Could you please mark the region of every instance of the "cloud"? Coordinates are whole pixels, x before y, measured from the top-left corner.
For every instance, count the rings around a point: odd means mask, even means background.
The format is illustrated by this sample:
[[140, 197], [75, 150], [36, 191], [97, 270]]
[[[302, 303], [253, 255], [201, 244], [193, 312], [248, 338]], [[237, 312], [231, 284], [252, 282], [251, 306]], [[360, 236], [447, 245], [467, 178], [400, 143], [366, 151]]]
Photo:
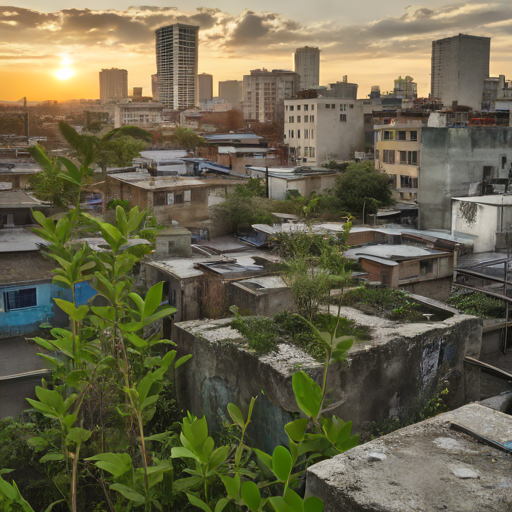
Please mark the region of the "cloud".
[[173, 7], [133, 6], [125, 10], [96, 10], [71, 8], [51, 13], [16, 7], [0, 6], [0, 53], [6, 55], [4, 44], [30, 45], [34, 48], [44, 47], [43, 53], [50, 53], [49, 48], [59, 49], [70, 46], [77, 52], [88, 47], [96, 49], [118, 47], [136, 54], [149, 54], [154, 52], [154, 32], [158, 27], [174, 23], [182, 23], [200, 26], [201, 46], [220, 58], [237, 58], [248, 59], [272, 53], [273, 57], [288, 55], [298, 46], [308, 45], [321, 47], [323, 57], [351, 61], [372, 58], [397, 58], [406, 55], [429, 55], [432, 40], [461, 32], [494, 37], [499, 51], [510, 45], [512, 32], [512, 3], [501, 0], [488, 4], [473, 2], [463, 2], [440, 8], [421, 6], [408, 6], [402, 15], [384, 17], [365, 24], [341, 24], [328, 20], [324, 22], [300, 23], [278, 13], [247, 10], [235, 15], [212, 8], [199, 8], [192, 12], [186, 12]]

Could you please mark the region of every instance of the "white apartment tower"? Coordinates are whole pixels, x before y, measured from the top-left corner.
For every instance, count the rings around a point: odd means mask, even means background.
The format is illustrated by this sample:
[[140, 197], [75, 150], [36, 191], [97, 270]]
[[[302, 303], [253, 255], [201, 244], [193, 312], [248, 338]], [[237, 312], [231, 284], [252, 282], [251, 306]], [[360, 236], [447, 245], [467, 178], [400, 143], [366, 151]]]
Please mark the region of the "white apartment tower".
[[213, 97], [213, 76], [207, 73], [203, 73], [198, 76], [198, 102], [207, 101], [211, 100]]
[[440, 100], [445, 107], [451, 107], [454, 101], [461, 105], [469, 106], [475, 110], [481, 109], [484, 80], [489, 77], [490, 46], [490, 38], [460, 34], [432, 42], [431, 81], [431, 98]]
[[124, 69], [110, 68], [112, 69], [102, 69], [99, 74], [100, 86], [100, 99], [101, 103], [105, 103], [111, 100], [117, 100], [128, 97], [128, 72]]
[[320, 58], [320, 51], [318, 48], [305, 46], [297, 49], [294, 55], [294, 71], [300, 75], [300, 90], [310, 89], [319, 86]]
[[175, 110], [182, 110], [194, 107], [197, 101], [198, 47], [198, 26], [187, 25], [178, 23], [156, 29], [156, 52], [158, 83], [158, 98], [166, 107]]
[[283, 70], [273, 70], [270, 72], [265, 69], [251, 70], [251, 75], [244, 75], [243, 80], [243, 110], [245, 119], [253, 119], [263, 123], [269, 123], [278, 121], [283, 116], [283, 100], [294, 96], [299, 89], [299, 75], [291, 71]]

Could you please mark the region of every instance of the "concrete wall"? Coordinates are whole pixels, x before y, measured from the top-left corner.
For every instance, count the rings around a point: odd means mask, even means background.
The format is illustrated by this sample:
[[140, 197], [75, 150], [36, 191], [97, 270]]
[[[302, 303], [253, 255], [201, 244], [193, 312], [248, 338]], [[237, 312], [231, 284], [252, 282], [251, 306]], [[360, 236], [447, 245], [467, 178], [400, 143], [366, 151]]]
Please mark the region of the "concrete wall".
[[229, 302], [237, 306], [242, 314], [247, 314], [259, 316], [271, 316], [279, 312], [294, 310], [294, 301], [292, 292], [290, 288], [281, 288], [254, 290], [247, 287], [240, 283], [229, 283]]
[[[483, 181], [484, 166], [491, 166], [493, 170], [492, 178], [507, 178], [512, 160], [512, 128], [504, 127], [462, 127], [458, 128], [422, 128], [421, 159], [418, 196], [419, 212], [419, 229], [451, 229], [451, 197], [467, 197], [470, 192], [470, 184]], [[502, 156], [506, 158], [506, 163], [502, 166]]]
[[399, 287], [405, 291], [426, 297], [439, 301], [444, 302], [449, 298], [453, 281], [452, 276], [439, 279], [427, 280], [414, 282], [406, 284], [400, 284]]
[[[0, 286], [0, 337], [22, 335], [35, 332], [39, 329], [39, 325], [43, 323], [62, 324], [67, 326], [67, 317], [56, 305], [53, 300], [55, 298], [61, 298], [67, 300], [71, 300], [71, 291], [54, 285], [50, 282], [39, 282], [31, 284], [13, 284]], [[4, 292], [26, 288], [35, 288], [36, 288], [37, 305], [33, 307], [5, 311], [4, 300]]]
[[291, 190], [298, 190], [301, 196], [306, 197], [310, 195], [314, 191], [319, 192], [323, 192], [334, 187], [336, 178], [336, 175], [315, 176], [306, 176], [292, 179], [280, 178], [269, 176], [269, 194], [271, 199], [280, 200], [285, 199], [288, 191]]
[[[174, 234], [159, 234], [157, 233], [155, 258], [161, 258], [171, 256], [183, 256], [181, 257], [191, 256], [192, 252], [191, 245], [191, 233], [178, 235]], [[170, 241], [172, 244], [172, 250], [170, 250]]]
[[[356, 431], [365, 423], [403, 415], [421, 399], [427, 400], [442, 388], [449, 387], [448, 401], [451, 408], [458, 407], [480, 397], [479, 371], [464, 367], [463, 359], [465, 355], [479, 356], [482, 330], [480, 319], [464, 315], [456, 315], [442, 322], [402, 324], [363, 314], [351, 308], [343, 308], [342, 314], [361, 324], [371, 325], [372, 341], [355, 344], [349, 353], [349, 363], [331, 366], [328, 377], [328, 388], [333, 390], [332, 402], [342, 401], [332, 412], [347, 421], [352, 419]], [[172, 340], [176, 342], [179, 355], [193, 354], [192, 359], [177, 371], [176, 380], [177, 395], [180, 405], [195, 414], [205, 414], [211, 425], [225, 417], [227, 403], [234, 402], [245, 410], [252, 396], [258, 396], [251, 434], [257, 447], [270, 450], [278, 444], [287, 442], [282, 428], [299, 410], [295, 402], [290, 379], [298, 365], [317, 381], [321, 382], [323, 366], [298, 348], [285, 344], [279, 345], [279, 353], [256, 357], [239, 345], [244, 342], [239, 333], [229, 327], [230, 318], [224, 320], [183, 323], [174, 325]]]

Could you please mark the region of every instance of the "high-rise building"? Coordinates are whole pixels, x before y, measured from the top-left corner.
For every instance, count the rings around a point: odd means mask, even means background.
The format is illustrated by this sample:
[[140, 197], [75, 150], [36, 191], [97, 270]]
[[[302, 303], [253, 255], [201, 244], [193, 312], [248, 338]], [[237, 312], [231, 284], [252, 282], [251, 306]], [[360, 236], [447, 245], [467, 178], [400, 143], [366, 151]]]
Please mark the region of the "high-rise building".
[[203, 73], [198, 76], [198, 102], [207, 101], [211, 100], [213, 97], [213, 76], [207, 73]]
[[284, 114], [284, 109], [283, 100], [294, 96], [299, 89], [299, 85], [300, 79], [298, 74], [294, 72], [285, 70], [273, 70], [270, 72], [265, 69], [259, 70], [251, 70], [251, 75], [244, 75], [243, 82], [243, 92], [244, 96], [243, 103], [244, 118], [257, 120], [262, 123], [275, 122], [279, 120]]
[[154, 101], [157, 101], [158, 99], [158, 75], [156, 74], [152, 74], [151, 76], [152, 96]]
[[198, 35], [199, 27], [179, 23], [156, 29], [156, 52], [158, 83], [158, 100], [168, 108], [179, 110], [195, 107], [197, 99], [198, 46]]
[[218, 94], [219, 98], [225, 99], [229, 103], [230, 103], [233, 109], [241, 108], [240, 107], [243, 95], [243, 82], [236, 80], [229, 80], [225, 81], [219, 81], [219, 90]]
[[408, 76], [404, 78], [400, 76], [394, 80], [394, 87], [393, 94], [395, 98], [404, 99], [417, 99], [417, 83], [414, 82], [412, 77]]
[[305, 46], [297, 49], [294, 55], [294, 71], [300, 75], [300, 90], [311, 89], [314, 87], [319, 85], [320, 61], [320, 51], [318, 48]]
[[102, 69], [99, 74], [100, 86], [100, 102], [105, 103], [111, 100], [117, 100], [128, 97], [128, 71], [124, 69], [111, 68], [113, 69]]
[[490, 38], [460, 34], [453, 37], [432, 41], [431, 81], [431, 97], [441, 101], [444, 106], [451, 107], [453, 102], [470, 107], [479, 111], [481, 107], [484, 79], [489, 78], [490, 42]]
[[140, 100], [142, 98], [143, 94], [143, 88], [141, 87], [133, 87], [133, 89], [132, 98]]

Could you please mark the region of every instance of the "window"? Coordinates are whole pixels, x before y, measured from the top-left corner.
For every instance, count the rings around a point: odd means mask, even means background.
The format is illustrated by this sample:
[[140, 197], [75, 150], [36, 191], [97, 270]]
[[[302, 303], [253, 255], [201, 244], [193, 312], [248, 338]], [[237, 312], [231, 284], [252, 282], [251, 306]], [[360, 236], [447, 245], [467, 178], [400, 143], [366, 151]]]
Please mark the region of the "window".
[[340, 114], [340, 122], [346, 122], [347, 118], [346, 120], [346, 114]]
[[300, 111], [301, 109], [301, 105], [297, 105], [297, 111]]
[[408, 151], [407, 154], [407, 161], [408, 165], [417, 165], [418, 161], [417, 157], [418, 153], [417, 151]]
[[184, 201], [187, 202], [191, 202], [191, 192], [190, 190], [186, 190], [185, 192], [184, 190]]
[[309, 108], [309, 105], [305, 104], [304, 107], [304, 111], [307, 112]]
[[407, 152], [405, 151], [399, 151], [399, 163], [402, 164], [406, 164], [407, 162]]
[[383, 134], [383, 140], [391, 140], [391, 133], [393, 132], [388, 131], [384, 131]]
[[294, 130], [289, 130], [289, 138], [294, 138]]
[[326, 104], [325, 107], [326, 108], [330, 109], [331, 105], [330, 104]]
[[33, 307], [37, 306], [37, 297], [36, 288], [28, 288], [24, 289], [16, 290], [4, 292], [4, 305], [5, 311]]
[[506, 155], [501, 155], [501, 169], [505, 169], [507, 161], [507, 159]]
[[351, 109], [355, 108], [354, 107], [354, 104], [350, 104], [349, 107]]
[[411, 188], [412, 184], [412, 179], [411, 177], [406, 175], [402, 175], [401, 177], [400, 175], [400, 187], [403, 188]]
[[290, 111], [294, 111], [294, 107], [292, 104], [290, 107]]
[[410, 139], [411, 141], [415, 141], [419, 140], [417, 138], [417, 131], [410, 131]]
[[308, 114], [307, 116], [306, 114], [304, 117], [304, 122], [308, 122], [309, 118]]
[[483, 179], [484, 181], [488, 180], [492, 178], [493, 171], [493, 167], [491, 166], [484, 166], [483, 169]]
[[301, 134], [300, 130], [297, 130], [297, 138], [300, 139], [301, 138]]
[[315, 157], [315, 149], [314, 147], [310, 147], [309, 150], [309, 156], [313, 158]]
[[389, 150], [389, 162], [390, 164], [394, 164], [395, 162], [395, 150]]
[[172, 288], [169, 295], [169, 304], [174, 307], [178, 306], [177, 305], [176, 300], [176, 289]]
[[286, 112], [287, 110], [288, 112], [289, 107], [287, 104], [285, 107]]
[[376, 150], [375, 153], [375, 159], [378, 160], [379, 160], [379, 150]]
[[396, 189], [396, 176], [395, 174], [391, 174], [387, 176], [389, 177], [389, 179], [390, 187], [394, 189], [395, 187]]
[[398, 140], [405, 141], [406, 139], [406, 131], [398, 131]]
[[309, 139], [309, 130], [305, 129], [307, 130], [304, 130], [304, 137], [305, 139]]
[[420, 261], [420, 275], [425, 275], [433, 273], [433, 259], [429, 260]]
[[177, 193], [175, 194], [174, 203], [176, 204], [180, 204], [184, 203], [184, 194], [182, 193]]
[[301, 121], [301, 116], [297, 116], [297, 122], [300, 123]]
[[314, 131], [312, 128], [310, 131], [311, 139], [315, 138], [314, 137]]
[[166, 204], [169, 205], [173, 205], [175, 202], [175, 196], [173, 192], [171, 193], [167, 193], [166, 198]]
[[287, 122], [291, 123], [294, 123], [294, 116], [289, 116], [289, 121]]
[[313, 103], [311, 106], [311, 111], [314, 111], [315, 110], [315, 106]]
[[346, 111], [346, 105], [344, 104], [340, 104], [340, 111]]

